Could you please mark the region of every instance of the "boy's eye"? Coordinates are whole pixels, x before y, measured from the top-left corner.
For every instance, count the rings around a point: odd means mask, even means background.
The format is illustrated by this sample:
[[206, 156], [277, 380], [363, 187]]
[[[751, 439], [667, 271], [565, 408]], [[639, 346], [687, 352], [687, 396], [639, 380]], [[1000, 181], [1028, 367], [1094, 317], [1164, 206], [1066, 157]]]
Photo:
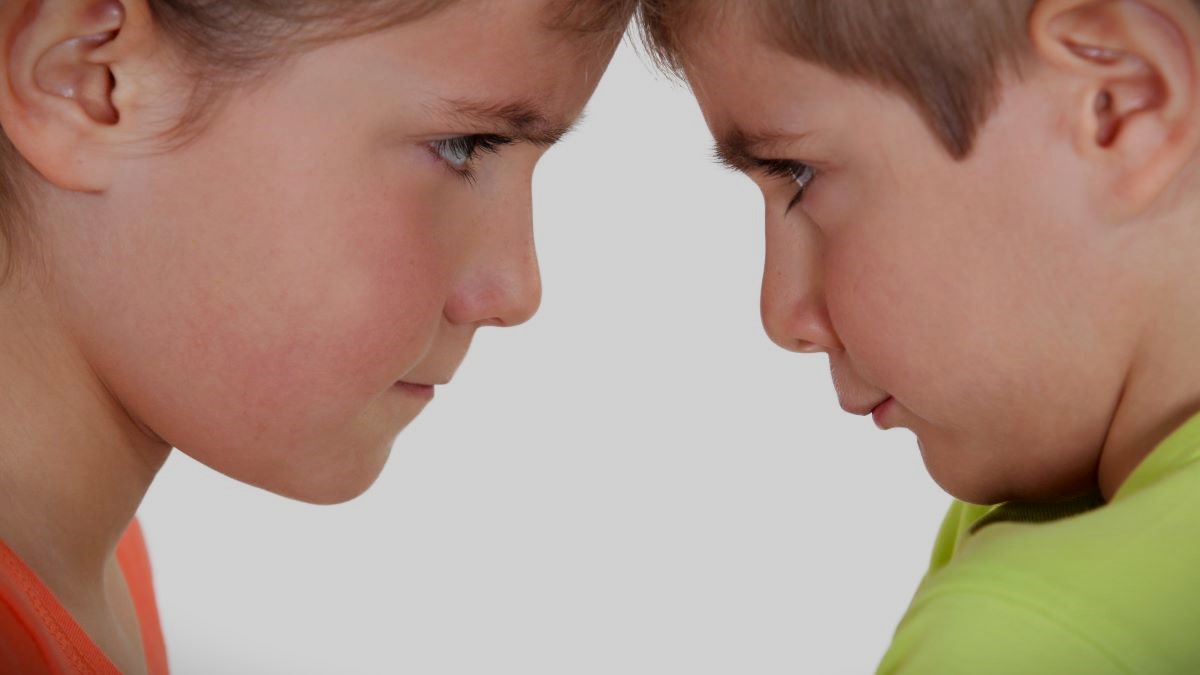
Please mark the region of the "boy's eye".
[[498, 135], [481, 134], [449, 138], [431, 142], [429, 146], [431, 150], [439, 159], [447, 164], [451, 169], [467, 178], [473, 178], [471, 165], [481, 154], [497, 152], [501, 147], [513, 143], [514, 139]]
[[771, 177], [790, 179], [799, 186], [798, 192], [788, 206], [786, 211], [789, 211], [802, 201], [807, 192], [819, 174], [813, 166], [790, 160], [768, 160], [763, 163], [766, 174]]

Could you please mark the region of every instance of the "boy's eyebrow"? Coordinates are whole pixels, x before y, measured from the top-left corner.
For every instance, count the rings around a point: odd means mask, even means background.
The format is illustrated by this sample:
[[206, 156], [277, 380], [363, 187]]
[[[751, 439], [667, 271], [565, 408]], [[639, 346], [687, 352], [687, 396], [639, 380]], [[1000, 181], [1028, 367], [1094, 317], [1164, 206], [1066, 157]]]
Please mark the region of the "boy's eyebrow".
[[777, 145], [785, 141], [793, 141], [803, 138], [804, 134], [798, 135], [773, 132], [749, 133], [738, 127], [734, 127], [717, 136], [713, 151], [714, 156], [718, 162], [733, 170], [746, 173], [754, 169], [763, 168], [778, 163], [779, 160], [766, 159], [755, 153], [757, 149]]
[[548, 147], [557, 143], [576, 128], [584, 116], [581, 114], [573, 120], [565, 121], [555, 120], [536, 103], [526, 100], [503, 102], [476, 101], [459, 99], [442, 101], [443, 112], [452, 117], [483, 126], [501, 126], [504, 134], [540, 147]]

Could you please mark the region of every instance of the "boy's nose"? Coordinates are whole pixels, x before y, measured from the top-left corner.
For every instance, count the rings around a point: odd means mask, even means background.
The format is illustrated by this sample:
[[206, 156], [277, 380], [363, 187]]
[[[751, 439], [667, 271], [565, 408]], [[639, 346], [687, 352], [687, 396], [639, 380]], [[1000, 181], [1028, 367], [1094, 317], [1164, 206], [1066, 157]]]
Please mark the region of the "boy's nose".
[[802, 353], [832, 352], [840, 350], [842, 346], [833, 328], [826, 308], [821, 298], [811, 296], [788, 299], [770, 291], [764, 286], [762, 298], [762, 316], [764, 328], [774, 343], [787, 350]]
[[838, 351], [843, 348], [831, 321], [825, 300], [822, 278], [821, 244], [812, 234], [799, 233], [794, 229], [777, 229], [768, 224], [767, 247], [761, 298], [761, 314], [764, 327], [770, 338], [779, 346], [793, 352], [809, 353]]

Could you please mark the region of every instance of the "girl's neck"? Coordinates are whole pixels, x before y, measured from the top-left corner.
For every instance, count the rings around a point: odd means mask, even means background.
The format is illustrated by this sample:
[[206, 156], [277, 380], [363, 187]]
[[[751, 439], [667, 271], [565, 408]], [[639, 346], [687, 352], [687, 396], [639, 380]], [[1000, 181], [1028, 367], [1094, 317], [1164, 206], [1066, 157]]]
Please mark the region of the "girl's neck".
[[170, 453], [170, 446], [148, 433], [133, 421], [93, 369], [55, 314], [56, 303], [37, 284], [12, 278], [0, 288], [0, 428], [0, 538], [62, 598], [86, 595], [102, 583], [117, 545], [136, 512], [150, 484]]

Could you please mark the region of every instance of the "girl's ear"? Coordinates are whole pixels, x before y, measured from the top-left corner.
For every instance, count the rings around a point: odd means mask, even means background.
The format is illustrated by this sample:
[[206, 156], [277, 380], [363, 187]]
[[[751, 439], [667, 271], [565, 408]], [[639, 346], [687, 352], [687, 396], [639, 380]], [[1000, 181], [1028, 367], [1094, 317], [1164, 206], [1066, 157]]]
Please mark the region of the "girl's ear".
[[144, 105], [153, 49], [154, 25], [145, 0], [3, 0], [7, 6], [0, 10], [0, 33], [8, 36], [10, 50], [0, 56], [5, 86], [0, 87], [0, 126], [25, 160], [47, 180], [62, 189], [83, 192], [103, 192], [121, 145], [144, 135], [137, 110]]

